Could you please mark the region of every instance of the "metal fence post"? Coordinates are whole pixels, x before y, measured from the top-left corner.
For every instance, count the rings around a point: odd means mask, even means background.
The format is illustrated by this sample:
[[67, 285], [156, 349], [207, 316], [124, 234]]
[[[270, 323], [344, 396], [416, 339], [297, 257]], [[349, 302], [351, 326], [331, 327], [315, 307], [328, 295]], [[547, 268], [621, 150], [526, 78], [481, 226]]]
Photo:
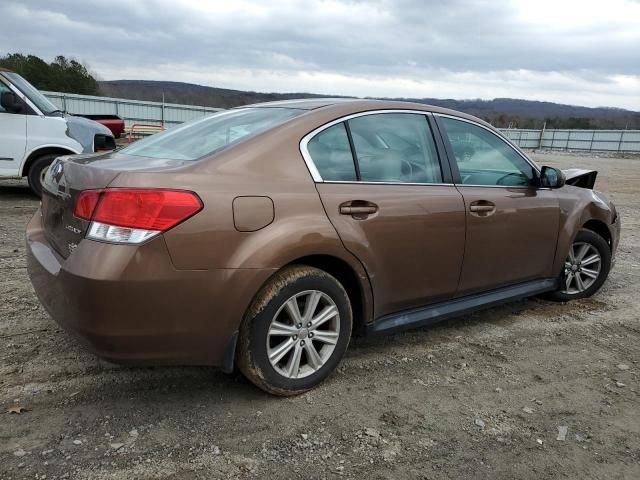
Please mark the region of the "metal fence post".
[[66, 97], [66, 96], [64, 93], [62, 96], [62, 106], [64, 107], [61, 109], [65, 112], [67, 112]]
[[621, 151], [621, 147], [623, 142], [623, 138], [625, 131], [621, 131], [620, 135], [620, 139], [619, 139], [617, 151], [619, 152]]
[[538, 147], [539, 150], [542, 149], [542, 144], [545, 130], [546, 126], [546, 121], [545, 121], [541, 130], [539, 138]]
[[592, 134], [589, 147], [589, 151], [592, 151], [593, 149], [593, 144], [595, 136], [595, 129], [594, 131], [593, 129]]
[[165, 102], [164, 91], [162, 94], [161, 117], [161, 124], [164, 128], [165, 124]]
[[567, 152], [569, 149], [569, 145], [571, 138], [571, 132], [570, 130], [566, 132], [568, 133], [566, 142], [565, 149]]

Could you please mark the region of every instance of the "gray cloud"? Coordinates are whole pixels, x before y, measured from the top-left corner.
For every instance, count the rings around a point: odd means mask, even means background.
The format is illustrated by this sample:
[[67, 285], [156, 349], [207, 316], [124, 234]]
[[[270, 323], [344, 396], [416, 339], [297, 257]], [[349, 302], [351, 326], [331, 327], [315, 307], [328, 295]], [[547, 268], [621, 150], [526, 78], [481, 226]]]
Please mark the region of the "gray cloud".
[[[558, 100], [558, 92], [567, 91], [575, 97], [577, 87], [587, 89], [577, 103], [590, 104], [609, 101], [613, 105], [640, 109], [640, 2], [613, 0], [606, 2], [553, 2], [549, 0], [504, 2], [461, 0], [448, 1], [394, 0], [360, 1], [352, 0], [272, 2], [245, 0], [230, 2], [199, 2], [195, 0], [154, 0], [139, 2], [116, 0], [108, 2], [5, 0], [0, 7], [1, 52], [33, 53], [49, 58], [57, 54], [76, 56], [94, 66], [98, 73], [108, 78], [163, 78], [197, 81], [201, 83], [246, 86], [258, 90], [283, 90], [278, 86], [307, 86], [308, 77], [318, 76], [317, 92], [338, 87], [333, 93], [349, 93], [349, 78], [363, 87], [362, 95], [394, 94], [388, 79], [399, 79], [410, 83], [397, 89], [397, 95], [406, 95], [415, 83], [416, 97], [445, 81], [458, 82], [460, 88], [451, 90], [458, 97], [474, 97], [514, 92], [515, 96], [530, 97], [539, 87], [538, 98]], [[501, 76], [510, 83], [501, 85]]]

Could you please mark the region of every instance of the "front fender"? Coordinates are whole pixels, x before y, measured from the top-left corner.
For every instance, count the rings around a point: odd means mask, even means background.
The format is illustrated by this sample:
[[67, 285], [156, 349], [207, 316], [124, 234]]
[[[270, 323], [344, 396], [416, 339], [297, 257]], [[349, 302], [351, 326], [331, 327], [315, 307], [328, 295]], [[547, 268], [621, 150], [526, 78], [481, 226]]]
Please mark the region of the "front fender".
[[615, 211], [612, 205], [603, 194], [592, 190], [567, 185], [557, 190], [560, 212], [560, 225], [557, 245], [553, 268], [554, 275], [560, 275], [569, 249], [581, 227], [591, 220], [600, 221], [610, 229], [614, 221]]

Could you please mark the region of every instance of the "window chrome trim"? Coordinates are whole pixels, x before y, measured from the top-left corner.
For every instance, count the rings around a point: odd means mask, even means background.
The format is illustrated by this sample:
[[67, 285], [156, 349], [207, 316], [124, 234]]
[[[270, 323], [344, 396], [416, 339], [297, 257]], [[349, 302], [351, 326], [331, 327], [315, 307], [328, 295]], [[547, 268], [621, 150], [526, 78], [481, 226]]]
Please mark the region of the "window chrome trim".
[[514, 189], [518, 189], [525, 190], [529, 189], [542, 190], [552, 190], [551, 188], [545, 187], [538, 187], [534, 185], [525, 186], [521, 186], [511, 185], [513, 186], [505, 185], [493, 185], [471, 184], [466, 184], [458, 183], [460, 184], [455, 184], [457, 188], [464, 187], [487, 188], [493, 188]]
[[314, 163], [308, 150], [308, 144], [311, 139], [323, 131], [335, 125], [349, 120], [354, 118], [371, 115], [395, 113], [414, 114], [422, 115], [426, 117], [433, 112], [421, 110], [401, 109], [382, 109], [378, 110], [371, 110], [347, 115], [331, 121], [320, 126], [304, 136], [300, 142], [299, 149], [315, 183], [329, 183], [376, 184], [405, 185], [452, 185], [454, 184], [434, 183], [417, 183], [395, 182], [367, 182], [355, 180], [353, 181], [332, 181], [324, 180]]
[[366, 181], [360, 181], [356, 180], [352, 181], [343, 181], [327, 180], [323, 180], [319, 183], [331, 184], [335, 184], [374, 185], [395, 185], [418, 186], [454, 186], [454, 183], [429, 183], [407, 182], [388, 182]]
[[[439, 113], [434, 112], [433, 115], [439, 117], [444, 118], [448, 118], [468, 123], [481, 128], [491, 133], [498, 138], [506, 143], [516, 153], [522, 158], [540, 175], [541, 169], [530, 159], [507, 137], [503, 135], [499, 132], [494, 131], [493, 129], [474, 121], [452, 115]], [[444, 131], [443, 134], [444, 137]]]

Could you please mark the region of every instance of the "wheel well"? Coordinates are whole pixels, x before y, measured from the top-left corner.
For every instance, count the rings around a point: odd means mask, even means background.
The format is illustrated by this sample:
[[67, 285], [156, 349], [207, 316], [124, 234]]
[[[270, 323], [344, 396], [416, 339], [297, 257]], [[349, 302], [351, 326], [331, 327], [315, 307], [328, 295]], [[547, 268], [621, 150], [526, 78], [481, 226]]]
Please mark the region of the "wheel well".
[[68, 155], [72, 155], [76, 153], [72, 151], [67, 149], [57, 147], [47, 147], [36, 150], [30, 154], [25, 163], [23, 167], [21, 175], [24, 176], [28, 175], [29, 170], [34, 161], [44, 155], [53, 154]]
[[593, 219], [586, 222], [581, 228], [589, 230], [595, 233], [604, 238], [610, 248], [611, 246], [611, 237], [610, 232], [607, 226], [604, 222], [597, 220]]
[[339, 258], [328, 255], [312, 255], [297, 259], [289, 264], [305, 265], [317, 268], [328, 273], [337, 279], [344, 287], [349, 297], [353, 311], [353, 333], [359, 333], [364, 325], [364, 293], [356, 272], [352, 268], [349, 264]]

